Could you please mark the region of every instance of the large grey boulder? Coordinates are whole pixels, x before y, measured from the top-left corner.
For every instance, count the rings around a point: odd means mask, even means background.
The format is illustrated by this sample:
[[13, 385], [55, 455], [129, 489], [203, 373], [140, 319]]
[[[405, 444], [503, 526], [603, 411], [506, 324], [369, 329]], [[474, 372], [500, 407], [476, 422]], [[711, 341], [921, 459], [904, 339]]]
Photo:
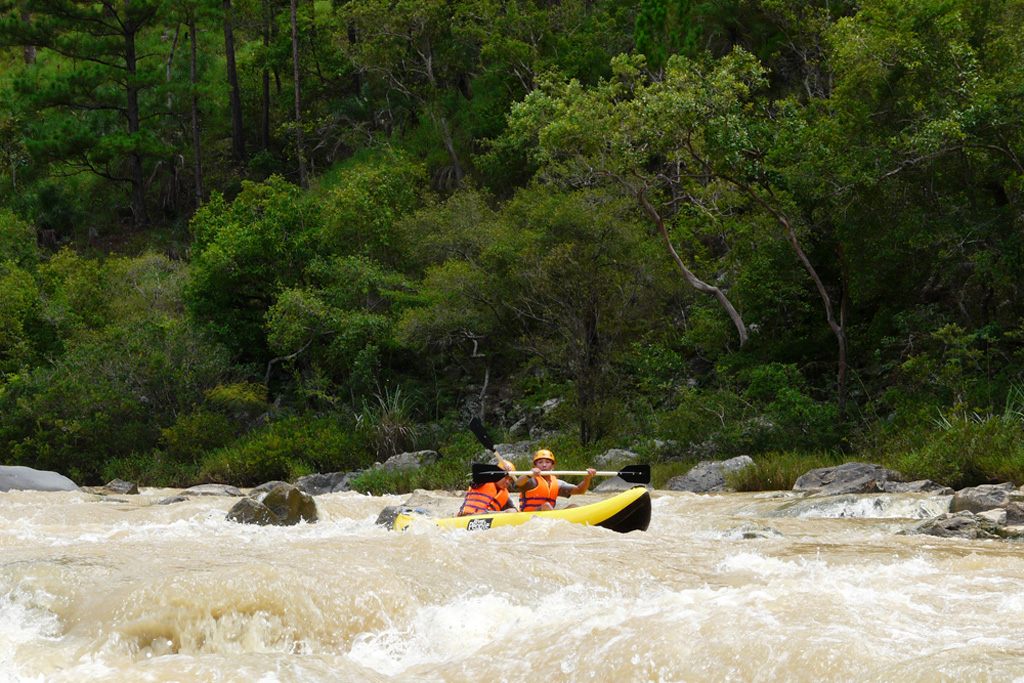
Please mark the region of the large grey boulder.
[[335, 472], [333, 473], [320, 473], [308, 475], [298, 478], [294, 484], [297, 488], [313, 496], [339, 492], [351, 491], [351, 480], [360, 472]]
[[1005, 507], [1015, 498], [1019, 500], [1016, 489], [1012, 483], [1007, 482], [1003, 484], [985, 485], [964, 488], [956, 492], [951, 503], [951, 512], [967, 511], [976, 513], [999, 508]]
[[313, 497], [290, 484], [282, 483], [272, 489], [264, 495], [255, 497], [243, 497], [227, 514], [227, 520], [243, 523], [262, 525], [289, 526], [304, 522], [318, 522], [318, 513]]
[[[617, 476], [609, 478], [595, 486], [592, 486], [590, 490], [596, 493], [615, 493], [629, 490], [639, 485], [638, 484], [628, 482]], [[648, 484], [644, 487], [651, 491], [654, 489]]]
[[103, 488], [110, 493], [125, 495], [136, 495], [140, 493], [137, 483], [125, 481], [118, 478], [115, 478], [106, 484]]
[[887, 482], [905, 482], [905, 477], [897, 472], [874, 464], [851, 462], [836, 467], [820, 468], [812, 470], [799, 477], [793, 486], [793, 490], [821, 496], [884, 492]]
[[272, 511], [260, 502], [252, 498], [245, 497], [238, 501], [229, 511], [226, 516], [227, 520], [239, 523], [265, 526], [278, 525], [278, 520]]
[[0, 466], [0, 492], [19, 490], [48, 491], [79, 491], [80, 489], [72, 480], [56, 472], [36, 470], [28, 467], [20, 466]]
[[751, 457], [744, 455], [722, 461], [701, 461], [684, 475], [671, 478], [666, 484], [665, 488], [672, 491], [687, 491], [697, 493], [714, 493], [728, 490], [726, 474], [737, 472], [754, 464]]
[[318, 513], [315, 501], [312, 496], [289, 484], [285, 484], [276, 487], [266, 494], [261, 502], [276, 515], [283, 525], [293, 525], [302, 522], [318, 522]]
[[439, 459], [439, 455], [436, 451], [430, 450], [424, 450], [422, 451], [402, 453], [389, 458], [380, 466], [387, 471], [392, 471], [416, 469], [435, 462]]
[[237, 488], [231, 485], [217, 484], [203, 484], [190, 487], [182, 491], [182, 494], [188, 496], [217, 496], [242, 497], [243, 493]]
[[926, 479], [909, 482], [886, 481], [882, 482], [882, 488], [885, 493], [928, 493], [941, 496], [949, 495], [953, 495], [954, 491], [949, 487]]
[[1018, 539], [1020, 534], [1001, 526], [996, 522], [968, 511], [963, 511], [954, 513], [947, 513], [926, 521], [912, 528], [900, 533], [907, 534], [923, 534], [947, 538], [960, 538], [972, 540], [985, 539]]

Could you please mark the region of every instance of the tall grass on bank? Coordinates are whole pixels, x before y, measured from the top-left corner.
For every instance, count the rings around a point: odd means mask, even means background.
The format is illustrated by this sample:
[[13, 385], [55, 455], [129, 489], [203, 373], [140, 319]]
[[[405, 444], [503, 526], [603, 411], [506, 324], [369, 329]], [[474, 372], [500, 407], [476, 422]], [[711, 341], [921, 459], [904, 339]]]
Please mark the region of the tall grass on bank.
[[791, 490], [799, 477], [813, 469], [838, 466], [848, 459], [839, 454], [829, 452], [809, 453], [788, 451], [768, 453], [754, 457], [753, 465], [734, 473], [726, 474], [727, 483], [737, 491], [766, 491]]
[[956, 489], [983, 484], [1011, 482], [1017, 485], [1024, 484], [1024, 425], [1016, 415], [984, 416], [960, 414], [953, 416], [940, 416], [927, 439], [920, 447], [907, 451], [895, 451], [889, 455], [887, 465], [900, 472], [909, 479], [928, 479]]

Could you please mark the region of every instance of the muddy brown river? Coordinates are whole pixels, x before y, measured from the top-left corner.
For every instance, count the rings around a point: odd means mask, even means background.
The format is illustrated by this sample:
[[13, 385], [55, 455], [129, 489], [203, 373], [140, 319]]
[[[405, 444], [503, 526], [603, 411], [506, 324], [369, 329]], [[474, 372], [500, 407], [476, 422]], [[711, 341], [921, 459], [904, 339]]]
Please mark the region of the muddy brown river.
[[340, 493], [317, 497], [320, 523], [281, 528], [245, 526], [225, 521], [232, 498], [198, 497], [172, 505], [154, 504], [178, 491], [144, 489], [142, 495], [103, 498], [87, 493], [0, 492], [0, 683], [109, 681], [270, 683], [372, 681], [441, 682], [544, 681], [644, 682], [801, 681], [1024, 681], [1024, 546], [1008, 542], [952, 540], [898, 533], [948, 507], [948, 498], [907, 494], [800, 500], [789, 493], [700, 495], [654, 491], [650, 530], [625, 534], [549, 519], [477, 533], [420, 526], [398, 534], [373, 525], [380, 510], [405, 498]]

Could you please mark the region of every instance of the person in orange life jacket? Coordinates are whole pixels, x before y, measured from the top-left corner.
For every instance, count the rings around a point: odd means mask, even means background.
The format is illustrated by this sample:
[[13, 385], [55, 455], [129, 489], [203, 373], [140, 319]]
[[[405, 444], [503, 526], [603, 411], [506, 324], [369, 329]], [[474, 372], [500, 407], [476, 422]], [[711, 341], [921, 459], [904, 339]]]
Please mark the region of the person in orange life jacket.
[[586, 493], [597, 469], [589, 468], [581, 484], [574, 485], [560, 481], [553, 475], [545, 475], [544, 472], [553, 470], [555, 463], [554, 454], [549, 450], [543, 449], [536, 452], [533, 459], [533, 467], [531, 475], [525, 475], [516, 480], [516, 486], [520, 493], [520, 508], [523, 512], [554, 509], [558, 497], [569, 497], [573, 495]]
[[[457, 516], [461, 516], [494, 512], [516, 512], [517, 510], [511, 500], [507, 490], [515, 478], [511, 475], [507, 475], [497, 482], [486, 482], [476, 485], [471, 485], [465, 495], [463, 504], [459, 511]], [[514, 465], [507, 461], [502, 460], [500, 467], [509, 472], [514, 470]]]

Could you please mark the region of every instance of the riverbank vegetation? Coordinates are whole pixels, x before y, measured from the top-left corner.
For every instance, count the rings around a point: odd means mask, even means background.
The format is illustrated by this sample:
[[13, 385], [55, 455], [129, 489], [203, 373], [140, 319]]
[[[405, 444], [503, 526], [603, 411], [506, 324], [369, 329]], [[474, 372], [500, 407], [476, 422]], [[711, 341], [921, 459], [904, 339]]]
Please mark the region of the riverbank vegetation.
[[[757, 464], [735, 483], [743, 489], [784, 488], [811, 467], [863, 459], [952, 486], [1010, 480], [1024, 485], [1024, 296], [1024, 165], [1024, 3], [1010, 0], [835, 3], [755, 0], [465, 1], [230, 2], [88, 3], [24, 0], [0, 5], [0, 464], [57, 470], [86, 485], [120, 477], [155, 486], [215, 482], [249, 485], [320, 471], [361, 471], [356, 487], [374, 492], [463, 487], [469, 462], [484, 455], [465, 427], [474, 414], [501, 440], [529, 440], [557, 450], [560, 467], [583, 468], [608, 448], [626, 448], [654, 466], [656, 486], [701, 460], [749, 454]], [[438, 450], [441, 461], [414, 473], [388, 474], [371, 468], [397, 452]]]

